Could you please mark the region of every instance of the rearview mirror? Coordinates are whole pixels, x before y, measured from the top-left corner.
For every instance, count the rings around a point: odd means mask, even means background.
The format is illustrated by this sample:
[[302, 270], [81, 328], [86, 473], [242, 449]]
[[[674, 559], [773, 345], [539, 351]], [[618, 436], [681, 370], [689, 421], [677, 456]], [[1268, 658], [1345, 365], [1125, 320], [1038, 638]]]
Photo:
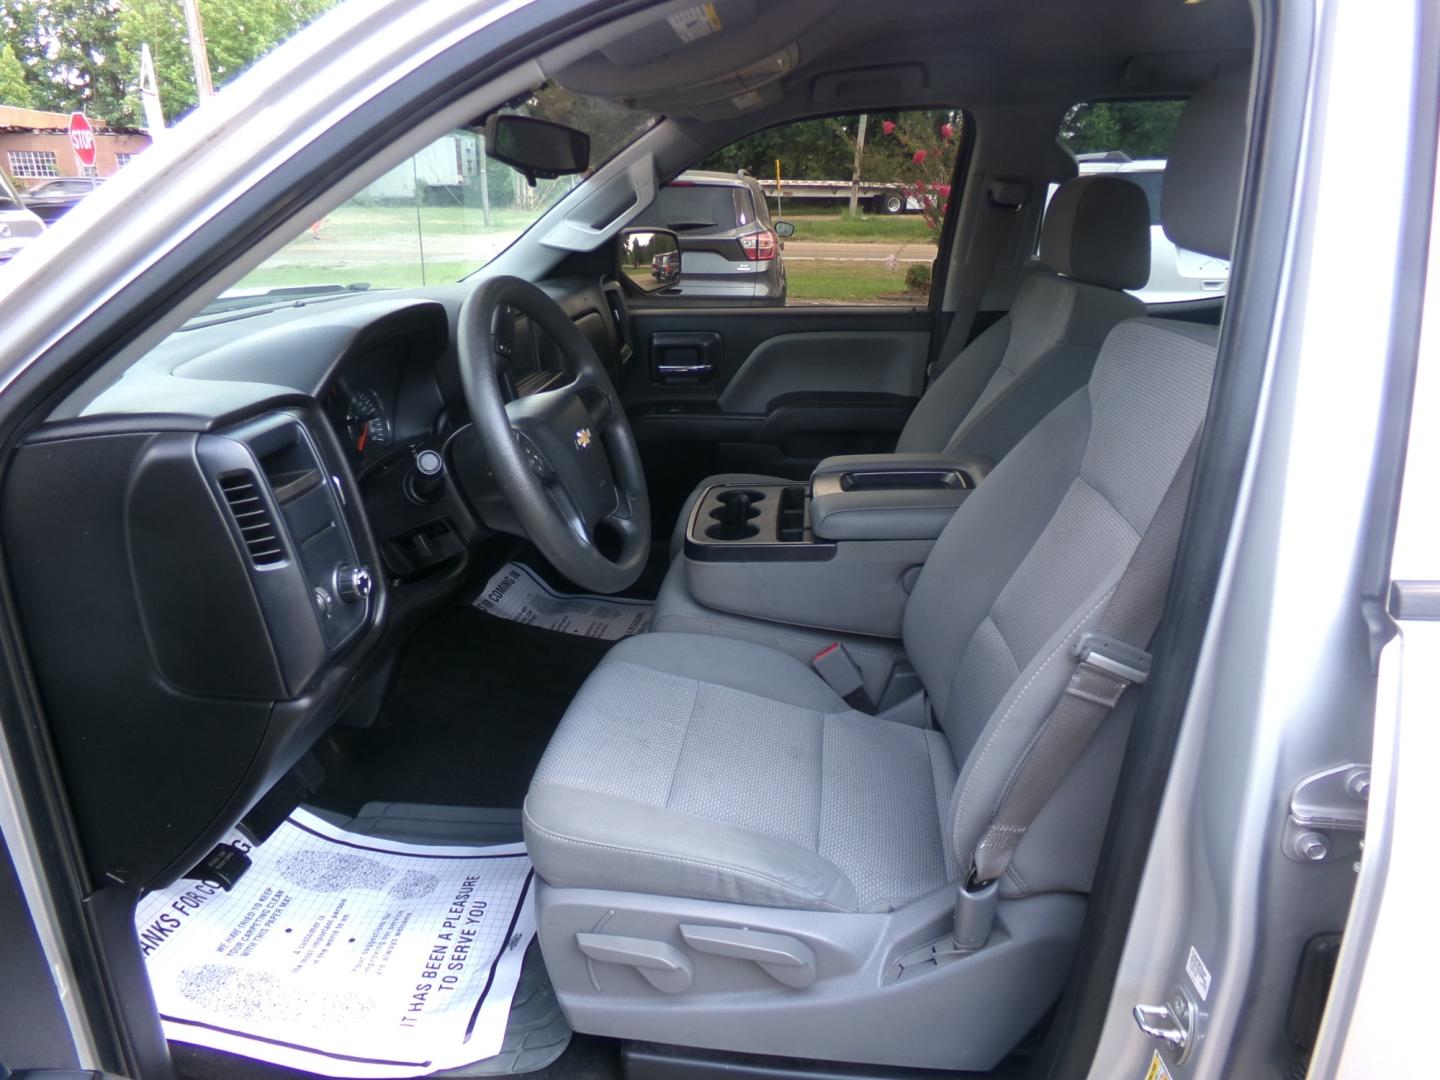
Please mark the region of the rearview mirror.
[[584, 172], [589, 166], [590, 137], [581, 131], [551, 122], [514, 114], [493, 114], [487, 120], [484, 128], [486, 153], [491, 157], [515, 168], [533, 185], [536, 179], [551, 179]]
[[654, 292], [675, 285], [681, 278], [681, 255], [678, 237], [673, 231], [644, 228], [623, 229], [618, 238], [620, 268], [630, 282], [645, 293]]
[[776, 220], [773, 225], [774, 231], [778, 237], [783, 239], [792, 237], [795, 232], [795, 225], [791, 222], [784, 220]]

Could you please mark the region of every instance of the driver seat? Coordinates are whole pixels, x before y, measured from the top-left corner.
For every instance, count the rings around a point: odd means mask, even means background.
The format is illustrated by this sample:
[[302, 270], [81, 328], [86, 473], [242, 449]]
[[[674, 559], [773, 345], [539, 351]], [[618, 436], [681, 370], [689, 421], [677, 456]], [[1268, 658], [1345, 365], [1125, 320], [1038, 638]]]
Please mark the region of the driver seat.
[[[919, 576], [905, 613], [903, 643], [927, 693], [932, 727], [852, 711], [804, 662], [753, 641], [660, 632], [631, 637], [612, 650], [578, 693], [537, 770], [524, 807], [524, 835], [538, 875], [537, 920], [547, 967], [571, 1026], [584, 1032], [728, 1050], [947, 1069], [989, 1069], [1028, 1032], [1058, 995], [1078, 937], [1135, 695], [1109, 715], [1022, 837], [999, 884], [993, 929], [974, 952], [949, 950], [959, 884], [1016, 771], [1075, 670], [1069, 649], [1097, 619], [1204, 422], [1216, 354], [1214, 327], [1139, 318], [1122, 324], [1107, 339], [1089, 384], [1064, 401], [1010, 452], [954, 515]], [[1247, 82], [1231, 78], [1198, 93], [1181, 121], [1161, 212], [1172, 239], [1192, 250], [1228, 257], [1246, 137]]]

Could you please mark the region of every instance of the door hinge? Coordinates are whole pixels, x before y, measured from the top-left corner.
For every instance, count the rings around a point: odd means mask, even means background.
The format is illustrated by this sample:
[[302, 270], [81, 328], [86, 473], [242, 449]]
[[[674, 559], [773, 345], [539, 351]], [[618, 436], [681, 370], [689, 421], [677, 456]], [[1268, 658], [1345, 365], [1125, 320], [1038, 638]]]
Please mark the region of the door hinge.
[[1357, 857], [1363, 848], [1363, 837], [1370, 786], [1370, 765], [1351, 763], [1310, 775], [1298, 783], [1292, 792], [1282, 845], [1285, 856], [1302, 863], [1320, 863]]

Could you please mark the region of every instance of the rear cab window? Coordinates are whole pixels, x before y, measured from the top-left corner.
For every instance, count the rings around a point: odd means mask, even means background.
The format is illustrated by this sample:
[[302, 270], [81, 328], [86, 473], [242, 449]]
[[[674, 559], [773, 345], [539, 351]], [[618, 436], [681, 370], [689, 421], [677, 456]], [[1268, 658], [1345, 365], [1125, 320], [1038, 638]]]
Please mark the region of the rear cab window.
[[[1061, 125], [1060, 140], [1076, 159], [1079, 175], [1109, 174], [1133, 183], [1144, 190], [1150, 210], [1151, 236], [1151, 273], [1145, 287], [1129, 291], [1148, 305], [1201, 301], [1222, 298], [1228, 286], [1229, 262], [1178, 247], [1166, 236], [1159, 217], [1166, 162], [1184, 100], [1088, 102], [1077, 104], [1067, 112]], [[1057, 187], [1050, 185], [1046, 204]]]

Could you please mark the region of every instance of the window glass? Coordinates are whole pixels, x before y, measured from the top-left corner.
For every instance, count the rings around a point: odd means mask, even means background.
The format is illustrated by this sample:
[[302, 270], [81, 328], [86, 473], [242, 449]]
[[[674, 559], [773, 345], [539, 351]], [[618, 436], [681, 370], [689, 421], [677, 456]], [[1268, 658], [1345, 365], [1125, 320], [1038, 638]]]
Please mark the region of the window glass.
[[54, 151], [9, 151], [7, 155], [10, 174], [15, 177], [36, 178], [44, 178], [60, 176]]
[[[482, 133], [468, 129], [454, 131], [430, 144], [320, 219], [207, 308], [208, 312], [255, 306], [286, 296], [426, 285], [459, 280], [490, 262], [584, 179], [579, 175], [529, 183], [517, 170], [486, 155]], [[548, 83], [526, 99], [503, 110], [572, 126], [590, 135], [590, 169], [597, 168], [652, 126], [657, 117], [572, 93]]]
[[[924, 111], [842, 116], [792, 123], [756, 133], [706, 157], [663, 187], [636, 224], [673, 229], [681, 239], [681, 278], [678, 284], [646, 298], [646, 304], [773, 306], [814, 304], [923, 306], [928, 303], [931, 270], [965, 124], [960, 110]], [[775, 227], [781, 219], [794, 227], [794, 236], [782, 240]]]
[[1144, 191], [1149, 206], [1151, 270], [1147, 284], [1131, 293], [1150, 304], [1200, 300], [1224, 295], [1228, 283], [1229, 263], [1178, 247], [1168, 239], [1161, 224], [1160, 211], [1165, 165], [1184, 102], [1175, 100], [1149, 101], [1080, 103], [1069, 110], [1061, 123], [1060, 140], [1075, 157], [1079, 175], [1110, 174], [1136, 184]]

